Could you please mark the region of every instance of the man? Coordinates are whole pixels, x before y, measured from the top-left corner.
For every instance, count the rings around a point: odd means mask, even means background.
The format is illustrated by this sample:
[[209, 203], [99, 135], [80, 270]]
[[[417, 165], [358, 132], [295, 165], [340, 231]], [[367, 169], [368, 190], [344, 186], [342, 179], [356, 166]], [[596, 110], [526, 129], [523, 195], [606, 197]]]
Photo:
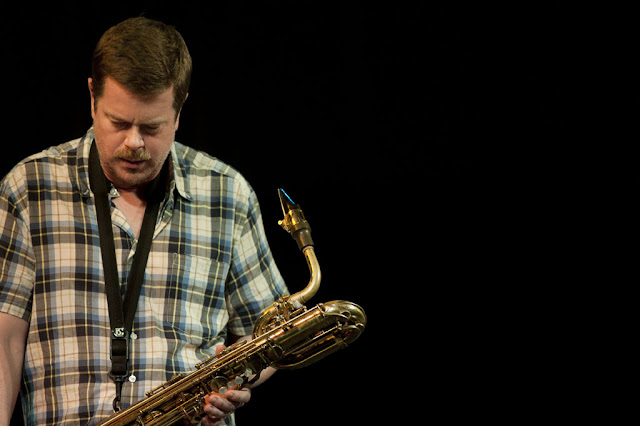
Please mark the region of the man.
[[[132, 18], [115, 26], [104, 33], [94, 52], [89, 86], [94, 124], [84, 137], [36, 154], [19, 163], [0, 183], [0, 423], [7, 424], [19, 391], [27, 425], [64, 424], [97, 424], [112, 415], [114, 408], [125, 408], [144, 398], [145, 393], [180, 373], [192, 371], [197, 363], [215, 354], [224, 343], [250, 337], [252, 325], [262, 311], [287, 292], [266, 241], [256, 195], [240, 174], [218, 160], [174, 141], [182, 106], [187, 97], [191, 71], [191, 59], [183, 39], [174, 28], [146, 18]], [[250, 389], [206, 396], [204, 425], [234, 424], [233, 412], [251, 399]], [[123, 295], [121, 319], [134, 312], [131, 326], [115, 326], [116, 299]], [[135, 288], [136, 264], [142, 262], [139, 297], [130, 297], [129, 290]], [[111, 361], [111, 350], [124, 341], [128, 346], [128, 357], [116, 348]], [[273, 373], [271, 369], [262, 373], [259, 384]]]

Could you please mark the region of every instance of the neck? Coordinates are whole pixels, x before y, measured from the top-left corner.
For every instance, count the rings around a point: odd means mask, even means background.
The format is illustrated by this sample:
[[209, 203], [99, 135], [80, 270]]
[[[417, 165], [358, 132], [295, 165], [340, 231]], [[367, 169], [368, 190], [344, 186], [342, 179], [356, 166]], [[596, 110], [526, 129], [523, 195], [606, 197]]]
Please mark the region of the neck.
[[141, 227], [147, 205], [147, 200], [135, 190], [119, 189], [120, 196], [113, 199], [113, 201], [116, 206], [124, 215], [131, 227], [136, 238], [139, 237]]
[[146, 186], [138, 189], [138, 187], [129, 189], [127, 188], [117, 188], [120, 195], [118, 198], [121, 198], [127, 202], [128, 204], [140, 206], [146, 206], [147, 202], [145, 195]]

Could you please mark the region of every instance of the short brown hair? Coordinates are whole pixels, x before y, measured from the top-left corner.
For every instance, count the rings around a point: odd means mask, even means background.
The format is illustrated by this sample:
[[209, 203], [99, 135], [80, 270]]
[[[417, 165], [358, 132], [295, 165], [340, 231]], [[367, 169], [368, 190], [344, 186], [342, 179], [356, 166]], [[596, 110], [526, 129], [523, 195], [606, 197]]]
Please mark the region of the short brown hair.
[[155, 95], [173, 86], [174, 94], [173, 107], [178, 114], [186, 98], [190, 83], [192, 64], [191, 57], [183, 38], [175, 28], [164, 23], [143, 17], [128, 19], [110, 28], [103, 34], [94, 51], [92, 59], [92, 89], [95, 100], [102, 96], [106, 78], [111, 77], [135, 95], [145, 97]]

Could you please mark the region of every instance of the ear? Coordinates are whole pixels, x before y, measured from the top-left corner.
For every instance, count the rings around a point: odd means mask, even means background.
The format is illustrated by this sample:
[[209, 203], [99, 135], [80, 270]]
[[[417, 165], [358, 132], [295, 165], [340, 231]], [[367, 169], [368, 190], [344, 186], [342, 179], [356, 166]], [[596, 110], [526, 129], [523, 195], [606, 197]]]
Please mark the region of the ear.
[[95, 98], [93, 92], [92, 82], [92, 78], [88, 78], [88, 87], [90, 92], [91, 102], [91, 115], [94, 120], [95, 120]]
[[181, 110], [180, 110], [176, 116], [176, 118], [174, 126], [174, 132], [176, 132], [177, 131], [179, 126], [179, 122]]
[[[178, 112], [176, 116], [175, 124], [174, 128], [174, 132], [178, 130], [179, 125], [179, 121], [180, 115], [182, 108]], [[188, 96], [188, 92], [187, 95], [185, 97], [185, 103]], [[184, 102], [183, 103], [184, 105]]]

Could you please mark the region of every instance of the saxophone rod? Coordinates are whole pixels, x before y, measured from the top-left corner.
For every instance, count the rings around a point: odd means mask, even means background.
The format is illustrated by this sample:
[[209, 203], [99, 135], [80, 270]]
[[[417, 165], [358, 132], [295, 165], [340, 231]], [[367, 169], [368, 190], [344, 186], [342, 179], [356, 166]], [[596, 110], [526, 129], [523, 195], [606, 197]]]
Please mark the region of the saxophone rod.
[[306, 258], [310, 273], [310, 281], [304, 289], [291, 296], [290, 299], [295, 305], [296, 302], [303, 304], [309, 300], [315, 295], [319, 288], [321, 280], [321, 270], [315, 253], [313, 241], [311, 237], [311, 228], [305, 218], [300, 206], [294, 203], [284, 190], [280, 188], [278, 192], [284, 217], [278, 224], [289, 233], [297, 243]]

